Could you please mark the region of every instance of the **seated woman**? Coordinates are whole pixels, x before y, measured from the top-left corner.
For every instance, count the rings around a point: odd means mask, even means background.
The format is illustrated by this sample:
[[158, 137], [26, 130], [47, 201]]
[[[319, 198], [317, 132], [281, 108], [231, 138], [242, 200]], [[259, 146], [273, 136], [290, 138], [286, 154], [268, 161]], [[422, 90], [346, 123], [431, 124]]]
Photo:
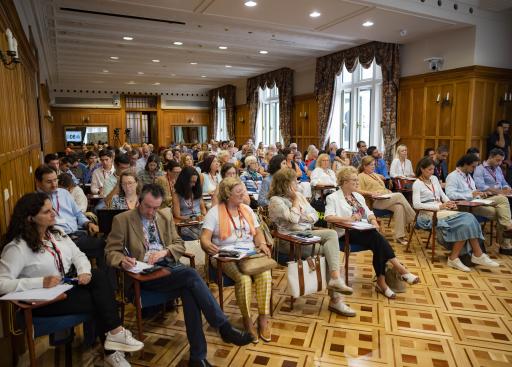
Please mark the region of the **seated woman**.
[[140, 189], [140, 185], [138, 185], [138, 179], [136, 175], [131, 171], [126, 171], [121, 174], [118, 183], [118, 193], [113, 196], [109, 206], [110, 209], [125, 209], [127, 210], [136, 208], [139, 204], [138, 200], [138, 196]]
[[204, 159], [201, 169], [202, 171], [200, 178], [202, 189], [202, 193], [212, 195], [216, 189], [218, 185], [221, 180], [220, 171], [220, 165], [217, 158], [213, 154]]
[[[220, 182], [218, 196], [219, 204], [211, 208], [205, 218], [201, 235], [201, 246], [211, 256], [217, 254], [219, 250], [227, 246], [241, 246], [249, 248], [254, 248], [270, 257], [271, 252], [265, 241], [265, 237], [259, 228], [258, 220], [251, 208], [243, 203], [246, 188], [238, 177], [228, 177]], [[241, 311], [246, 330], [252, 334], [254, 343], [258, 343], [258, 334], [260, 338], [267, 342], [271, 342], [271, 329], [268, 321], [270, 312], [270, 299], [272, 284], [271, 270], [268, 270], [253, 276], [245, 275], [240, 271], [236, 262], [223, 263], [223, 272], [235, 282], [235, 291], [237, 302]], [[259, 333], [255, 331], [251, 317], [251, 310], [252, 291], [250, 286], [254, 280], [259, 315], [258, 324]]]
[[58, 177], [58, 186], [70, 192], [72, 197], [80, 211], [84, 213], [87, 211], [88, 204], [88, 200], [83, 190], [80, 186], [77, 186], [70, 175], [66, 173], [61, 173]]
[[182, 168], [181, 168], [180, 164], [173, 160], [170, 160], [164, 167], [165, 175], [161, 176], [156, 179], [156, 183], [161, 186], [164, 190], [165, 195], [162, 203], [162, 207], [168, 207], [172, 209], [173, 200], [172, 196], [175, 191], [174, 187], [178, 176], [181, 172]]
[[345, 284], [345, 282], [340, 275], [340, 266], [339, 262], [340, 256], [337, 235], [335, 231], [330, 229], [312, 230], [313, 225], [318, 219], [317, 212], [297, 189], [297, 183], [295, 171], [284, 167], [274, 174], [269, 193], [269, 217], [272, 222], [275, 223], [279, 231], [284, 233], [298, 231], [310, 231], [312, 234], [321, 238], [321, 248], [324, 254], [329, 270], [329, 275], [328, 288], [333, 292], [330, 292], [331, 299], [328, 307], [331, 311], [347, 316], [355, 316], [355, 311], [341, 301], [341, 296], [337, 293], [352, 294], [353, 290]]
[[[409, 273], [396, 257], [388, 241], [378, 232], [379, 226], [375, 216], [371, 210], [367, 207], [364, 197], [357, 192], [358, 186], [357, 170], [351, 166], [340, 168], [337, 176], [338, 184], [341, 189], [327, 196], [325, 216], [326, 221], [331, 223], [344, 222], [350, 223], [365, 220], [377, 228], [373, 230], [363, 231], [350, 230], [350, 242], [371, 250], [373, 253], [373, 265], [377, 278], [375, 289], [379, 293], [383, 294], [386, 298], [396, 298], [395, 294], [387, 285], [385, 279], [385, 273], [386, 263], [389, 261], [405, 281], [410, 284], [414, 284], [419, 282], [419, 277]], [[340, 248], [344, 248], [344, 240], [345, 230], [341, 228], [336, 228], [339, 238]]]
[[335, 157], [332, 163], [332, 170], [336, 173], [343, 167], [351, 165], [350, 164], [350, 160], [347, 156], [347, 152], [342, 148], [338, 148], [340, 149], [337, 149]]
[[61, 283], [63, 276], [77, 278], [78, 284], [68, 291], [66, 299], [32, 310], [34, 316], [62, 316], [83, 313], [92, 314], [99, 327], [99, 334], [105, 348], [105, 366], [129, 366], [122, 352], [133, 352], [142, 349], [144, 344], [132, 337], [131, 332], [123, 328], [118, 312], [114, 291], [104, 272], [92, 268], [86, 256], [67, 235], [53, 227], [56, 223], [56, 215], [51, 202], [46, 194], [37, 192], [24, 195], [16, 203], [6, 235], [6, 244], [3, 249], [0, 260], [0, 294], [42, 288], [51, 288]]
[[390, 178], [400, 178], [415, 177], [413, 169], [411, 162], [407, 157], [407, 145], [399, 145], [396, 150], [395, 155], [390, 167]]
[[[415, 209], [425, 209], [432, 210], [437, 212], [437, 240], [446, 248], [451, 251], [447, 261], [447, 266], [463, 271], [468, 272], [472, 270], [463, 264], [458, 256], [472, 251], [471, 262], [476, 264], [495, 267], [500, 265], [488, 257], [480, 248], [479, 241], [484, 239], [480, 225], [473, 214], [454, 211], [457, 207], [455, 202], [451, 201], [442, 190], [438, 179], [434, 174], [434, 161], [428, 157], [424, 157], [417, 163], [416, 172], [418, 179], [412, 186], [413, 192], [413, 205]], [[430, 229], [432, 224], [432, 212], [422, 211], [418, 217], [417, 222], [420, 227], [426, 229]]]
[[[173, 194], [173, 217], [180, 221], [191, 219], [192, 220], [201, 220], [206, 213], [206, 208], [202, 196], [201, 186], [199, 180], [199, 175], [193, 167], [184, 167], [176, 180], [175, 191]], [[195, 240], [199, 239], [202, 225], [198, 224], [197, 225], [182, 227], [181, 234], [184, 239]]]
[[267, 196], [269, 191], [272, 180], [272, 175], [282, 168], [286, 168], [286, 161], [284, 155], [279, 154], [272, 157], [269, 163], [268, 171], [269, 175], [264, 178], [262, 184], [258, 193], [258, 204], [264, 207], [268, 206], [269, 200]]
[[193, 167], [194, 165], [194, 163], [192, 155], [188, 153], [182, 153], [180, 159], [180, 165], [182, 168], [187, 167]]
[[258, 168], [258, 164], [256, 156], [248, 156], [245, 160], [245, 165], [246, 169], [240, 176], [241, 181], [244, 183], [249, 194], [250, 195], [257, 195], [261, 187], [263, 179], [262, 175], [257, 172]]
[[299, 178], [302, 176], [302, 172], [300, 168], [298, 166], [295, 161], [295, 154], [291, 149], [287, 147], [282, 149], [282, 154], [285, 156], [286, 160], [286, 166], [296, 172], [297, 178]]
[[381, 175], [375, 174], [375, 159], [371, 156], [365, 156], [362, 160], [359, 169], [359, 188], [357, 191], [370, 199], [380, 195], [386, 194], [392, 196], [388, 199], [373, 200], [373, 208], [378, 209], [385, 209], [393, 212], [394, 228], [394, 237], [401, 245], [407, 245], [406, 232], [406, 226], [414, 221], [416, 214], [402, 193], [392, 193], [386, 187]]
[[[221, 170], [221, 174], [222, 180], [223, 180], [228, 177], [238, 177], [237, 172], [237, 170], [234, 164], [230, 163], [227, 163], [222, 166]], [[217, 188], [213, 195], [212, 196], [212, 207], [219, 204], [218, 197], [219, 187], [217, 187]], [[248, 191], [247, 193], [247, 189], [244, 184], [245, 190], [245, 192], [243, 202], [246, 205], [250, 205], [251, 200]]]
[[318, 185], [332, 186], [336, 186], [336, 175], [334, 171], [330, 168], [331, 164], [330, 159], [328, 154], [324, 153], [319, 155], [316, 161], [315, 168], [311, 174], [311, 186], [314, 187]]
[[157, 177], [161, 176], [164, 174], [159, 170], [160, 166], [160, 160], [157, 154], [150, 154], [146, 162], [145, 168], [138, 173], [138, 177], [140, 186], [142, 187], [147, 184], [155, 183]]

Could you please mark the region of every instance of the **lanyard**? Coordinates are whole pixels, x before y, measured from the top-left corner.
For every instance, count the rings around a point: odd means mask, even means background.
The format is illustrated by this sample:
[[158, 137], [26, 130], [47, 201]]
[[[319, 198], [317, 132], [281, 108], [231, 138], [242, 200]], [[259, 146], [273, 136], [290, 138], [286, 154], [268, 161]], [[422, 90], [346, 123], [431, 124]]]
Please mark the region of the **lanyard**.
[[495, 183], [498, 183], [497, 179], [497, 175], [496, 170], [497, 170], [496, 168], [493, 173], [493, 169], [489, 166], [485, 166], [485, 167], [488, 172], [492, 177]]
[[235, 234], [236, 237], [240, 239], [242, 238], [244, 229], [243, 220], [244, 217], [243, 216], [239, 209], [238, 210], [239, 219], [240, 223], [240, 227], [238, 228], [235, 223], [233, 218], [227, 207], [226, 206], [226, 210], [230, 219], [231, 222], [234, 228]]
[[57, 269], [61, 275], [62, 276], [66, 275], [65, 274], [64, 267], [60, 250], [58, 249], [54, 240], [54, 238], [48, 231], [46, 235], [48, 237], [49, 241], [52, 245], [52, 248], [51, 248], [43, 243], [43, 245], [44, 249], [50, 253], [54, 259], [54, 262]]
[[55, 194], [56, 202], [56, 208], [54, 205], [54, 208], [53, 208], [57, 214], [58, 217], [60, 214], [60, 204], [58, 196], [58, 192], [56, 190]]
[[404, 178], [406, 176], [405, 171], [405, 167], [406, 163], [404, 160], [403, 164], [401, 161], [400, 164]]
[[474, 191], [476, 188], [473, 187], [471, 183], [472, 180], [470, 175], [469, 174], [465, 174], [461, 171], [458, 168], [457, 170], [461, 176], [465, 179], [467, 185], [470, 190]]
[[436, 195], [435, 187], [431, 180], [430, 183], [432, 185], [432, 189], [429, 185], [428, 186], [426, 182], [422, 180], [422, 181], [428, 190], [433, 194], [435, 202], [436, 201], [440, 201], [440, 200]]

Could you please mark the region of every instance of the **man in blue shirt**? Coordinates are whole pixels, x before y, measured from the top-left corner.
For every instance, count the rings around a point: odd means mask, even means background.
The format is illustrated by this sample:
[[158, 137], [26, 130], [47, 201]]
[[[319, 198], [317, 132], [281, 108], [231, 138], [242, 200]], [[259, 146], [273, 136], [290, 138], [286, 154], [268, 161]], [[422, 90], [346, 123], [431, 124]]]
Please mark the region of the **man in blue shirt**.
[[376, 146], [370, 146], [367, 151], [367, 154], [375, 159], [375, 173], [376, 173], [384, 177], [385, 180], [389, 180], [390, 178], [386, 162], [382, 158], [380, 153]]
[[473, 175], [478, 191], [490, 192], [494, 194], [503, 194], [507, 195], [512, 193], [512, 190], [506, 181], [500, 166], [503, 162], [505, 155], [504, 151], [495, 147], [489, 153], [489, 158], [476, 168]]
[[358, 169], [360, 165], [362, 160], [367, 154], [367, 146], [365, 141], [358, 141], [357, 144], [358, 152], [353, 156], [351, 164]]
[[36, 186], [38, 191], [46, 193], [51, 201], [56, 214], [56, 227], [61, 230], [71, 238], [81, 250], [90, 258], [95, 258], [99, 268], [105, 267], [104, 252], [105, 242], [103, 238], [92, 237], [88, 235], [100, 232], [98, 226], [90, 221], [80, 210], [77, 206], [70, 193], [66, 190], [58, 187], [58, 180], [56, 172], [50, 167], [46, 165], [42, 165], [35, 170]]
[[446, 180], [448, 175], [447, 160], [449, 153], [448, 147], [445, 145], [440, 145], [436, 150], [434, 158], [434, 174], [438, 179], [440, 183], [444, 183]]

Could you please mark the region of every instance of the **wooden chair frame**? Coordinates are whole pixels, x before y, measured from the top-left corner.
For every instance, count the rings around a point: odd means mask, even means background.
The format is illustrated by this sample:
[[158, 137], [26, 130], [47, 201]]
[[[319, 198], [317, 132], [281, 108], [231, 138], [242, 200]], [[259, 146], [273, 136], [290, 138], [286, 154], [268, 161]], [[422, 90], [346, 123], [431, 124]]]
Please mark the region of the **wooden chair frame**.
[[416, 234], [416, 238], [421, 246], [421, 240], [416, 233], [416, 225], [418, 217], [421, 212], [429, 212], [433, 214], [432, 219], [432, 223], [428, 239], [427, 238], [426, 248], [430, 247], [429, 246], [430, 239], [432, 239], [432, 264], [435, 260], [435, 253], [436, 237], [437, 215], [437, 211], [433, 210], [425, 209], [418, 209], [420, 210], [415, 209], [416, 213], [411, 229], [408, 242], [406, 249], [406, 252], [410, 252], [410, 245], [412, 240], [413, 234]]

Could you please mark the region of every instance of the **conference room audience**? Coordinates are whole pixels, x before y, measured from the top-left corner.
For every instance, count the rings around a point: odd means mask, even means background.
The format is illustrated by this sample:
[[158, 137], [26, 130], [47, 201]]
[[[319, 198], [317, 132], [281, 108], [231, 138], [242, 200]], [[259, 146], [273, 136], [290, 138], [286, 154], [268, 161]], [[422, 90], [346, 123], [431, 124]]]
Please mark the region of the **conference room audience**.
[[172, 149], [164, 149], [162, 153], [162, 158], [161, 160], [162, 168], [166, 166], [165, 165], [172, 161], [174, 161], [174, 157], [173, 154]]
[[92, 175], [91, 184], [91, 193], [101, 195], [99, 196], [104, 196], [104, 183], [109, 176], [114, 175], [115, 171], [113, 164], [113, 155], [112, 151], [106, 149], [102, 149], [99, 154], [99, 159], [102, 167], [95, 169]]
[[[230, 163], [227, 163], [222, 166], [221, 171], [221, 176], [222, 180], [221, 181], [228, 177], [238, 177], [238, 174], [237, 169], [234, 164]], [[212, 196], [211, 197], [211, 207], [213, 207], [219, 203], [218, 197], [219, 189], [219, 185], [216, 190]], [[247, 189], [244, 184], [245, 191], [244, 195], [243, 202], [246, 205], [250, 205], [251, 201], [251, 199], [248, 192], [247, 193]]]
[[109, 175], [105, 180], [103, 184], [103, 194], [105, 198], [106, 203], [110, 201], [112, 196], [117, 193], [116, 187], [118, 187], [118, 181], [121, 174], [131, 168], [132, 173], [136, 171], [130, 166], [130, 160], [127, 154], [117, 154], [114, 159], [114, 174]]
[[510, 126], [510, 122], [506, 120], [501, 120], [497, 122], [497, 126], [494, 132], [490, 134], [487, 140], [487, 153], [494, 149], [500, 149], [504, 151], [506, 161], [510, 160], [511, 156], [511, 152], [510, 147], [511, 147]]
[[107, 204], [107, 207], [114, 209], [132, 209], [138, 206], [138, 194], [140, 190], [140, 187], [137, 175], [131, 171], [126, 171], [121, 174], [118, 183], [117, 194], [113, 195], [110, 204]]
[[[180, 221], [195, 220], [201, 220], [206, 214], [206, 209], [202, 194], [202, 190], [198, 172], [192, 167], [184, 167], [178, 176], [174, 187], [172, 211], [174, 218]], [[201, 224], [189, 226], [182, 228], [181, 233], [183, 237], [187, 237], [188, 240], [194, 240], [199, 239], [201, 228]]]
[[172, 211], [173, 200], [172, 196], [175, 190], [174, 188], [177, 178], [181, 172], [182, 169], [179, 163], [173, 160], [170, 160], [165, 164], [164, 169], [165, 173], [161, 176], [157, 177], [155, 183], [159, 185], [163, 188], [164, 192], [164, 199], [162, 204], [162, 208], [169, 207]]
[[218, 160], [215, 155], [210, 155], [205, 158], [201, 168], [202, 172], [200, 177], [202, 188], [202, 193], [212, 195], [216, 189], [221, 180], [220, 171], [220, 165]]
[[503, 194], [508, 195], [512, 194], [512, 190], [505, 178], [501, 166], [505, 157], [503, 150], [495, 148], [489, 152], [488, 159], [476, 167], [474, 171], [473, 176], [477, 190], [483, 192], [489, 192], [493, 194]]
[[434, 148], [430, 147], [429, 147], [424, 150], [424, 157], [428, 157], [432, 159], [436, 158], [435, 157], [436, 151]]
[[91, 150], [86, 153], [85, 156], [87, 171], [86, 171], [83, 179], [83, 183], [86, 184], [91, 184], [92, 179], [92, 175], [96, 169], [97, 169], [102, 166], [101, 165], [98, 161], [98, 155], [95, 151]]
[[182, 168], [187, 167], [194, 167], [194, 163], [192, 155], [188, 153], [183, 153], [180, 158], [180, 165]]
[[445, 145], [440, 145], [436, 150], [433, 160], [434, 164], [434, 174], [442, 185], [444, 188], [444, 184], [448, 175], [448, 170], [447, 161], [449, 153], [448, 147]]
[[301, 172], [301, 176], [299, 177], [299, 181], [302, 182], [309, 182], [309, 177], [307, 173], [307, 168], [304, 161], [302, 159], [302, 154], [301, 152], [297, 150], [294, 154], [294, 160], [296, 165], [297, 165]]
[[281, 149], [281, 154], [285, 155], [286, 161], [286, 166], [291, 169], [295, 171], [298, 178], [302, 176], [302, 172], [298, 166], [295, 161], [295, 154], [289, 147]]
[[[219, 185], [218, 199], [219, 203], [210, 209], [204, 220], [201, 235], [201, 247], [211, 256], [216, 255], [221, 249], [227, 246], [240, 246], [260, 252], [271, 258], [271, 250], [266, 242], [265, 237], [259, 228], [258, 220], [252, 209], [244, 203], [245, 187], [241, 180], [236, 177], [223, 178]], [[270, 313], [270, 298], [272, 287], [272, 281], [271, 270], [267, 270], [251, 276], [245, 274], [240, 270], [237, 262], [224, 263], [222, 268], [224, 273], [235, 282], [235, 291], [236, 299], [242, 315], [245, 329], [251, 334], [253, 343], [258, 343], [258, 337], [267, 342], [271, 342], [271, 330], [269, 321]], [[253, 281], [256, 292], [256, 297], [258, 312], [258, 331], [255, 330], [251, 316], [252, 286]]]
[[261, 185], [258, 195], [258, 204], [263, 207], [267, 207], [269, 203], [268, 193], [270, 189], [273, 174], [275, 174], [278, 170], [282, 168], [286, 168], [286, 160], [284, 155], [279, 154], [274, 156], [273, 156], [269, 163], [268, 171], [269, 175], [264, 178]]
[[80, 210], [84, 213], [87, 211], [88, 204], [88, 200], [83, 190], [80, 186], [76, 185], [72, 178], [69, 174], [65, 173], [61, 173], [58, 177], [58, 187], [67, 190], [71, 195], [75, 203]]
[[380, 152], [376, 146], [370, 146], [367, 151], [368, 156], [370, 156], [374, 158], [375, 162], [375, 168], [374, 173], [381, 175], [384, 180], [388, 180], [390, 179], [390, 175], [388, 171], [387, 165]]
[[123, 328], [118, 312], [114, 292], [104, 272], [93, 268], [85, 255], [66, 234], [56, 227], [57, 215], [47, 194], [40, 192], [23, 195], [15, 205], [6, 236], [6, 244], [2, 250], [0, 261], [0, 294], [43, 288], [52, 288], [61, 283], [65, 277], [75, 278], [78, 284], [66, 292], [66, 299], [40, 307], [36, 307], [31, 311], [34, 317], [52, 317], [70, 315], [81, 313], [92, 314], [96, 323], [97, 330], [103, 345], [105, 354], [105, 366], [129, 366], [124, 357], [124, 352], [134, 352], [142, 349], [144, 344], [132, 337], [131, 332]]
[[328, 154], [324, 153], [318, 156], [315, 167], [310, 176], [311, 181], [310, 181], [313, 188], [319, 185], [332, 186], [336, 186], [336, 176], [335, 172], [331, 168], [331, 162]]
[[[447, 266], [466, 272], [472, 270], [461, 262], [459, 256], [465, 254], [472, 254], [471, 263], [487, 266], [499, 266], [499, 264], [490, 259], [481, 249], [479, 241], [484, 239], [480, 225], [473, 214], [465, 212], [457, 212], [457, 205], [443, 191], [438, 179], [434, 174], [435, 168], [433, 160], [428, 157], [423, 157], [417, 165], [416, 170], [417, 179], [413, 185], [413, 205], [415, 209], [421, 210], [417, 220], [417, 225], [422, 229], [431, 230], [433, 215], [431, 211], [435, 211], [437, 218], [436, 230], [438, 242], [451, 252], [447, 260]], [[447, 187], [452, 185], [447, 183]]]
[[487, 196], [491, 193], [477, 190], [475, 182], [471, 175], [479, 162], [479, 158], [472, 154], [468, 154], [460, 158], [456, 165], [456, 169], [447, 176], [445, 191], [447, 196], [452, 200], [472, 200], [475, 198], [480, 198], [490, 200], [493, 205], [485, 205], [473, 208], [473, 214], [497, 221], [497, 242], [500, 247], [500, 253], [508, 255], [512, 255], [512, 246], [510, 238], [504, 238], [504, 232], [511, 231], [512, 229], [511, 213], [508, 199], [502, 195]]
[[240, 178], [244, 184], [250, 196], [257, 195], [261, 187], [263, 179], [262, 175], [258, 173], [258, 164], [256, 156], [248, 156], [245, 160], [246, 169], [241, 173]]
[[75, 185], [79, 185], [80, 181], [74, 174], [71, 170], [72, 165], [72, 161], [69, 156], [65, 156], [61, 158], [60, 159], [59, 165], [60, 171], [59, 175], [62, 173], [68, 174], [72, 179], [75, 184]]
[[[325, 256], [328, 268], [328, 287], [330, 290], [330, 300], [328, 308], [331, 311], [342, 315], [351, 317], [356, 315], [355, 311], [344, 303], [340, 294], [353, 294], [353, 289], [347, 286], [341, 276], [340, 271], [340, 258], [338, 240], [336, 232], [331, 229], [313, 229], [313, 225], [318, 221], [318, 215], [316, 211], [298, 190], [296, 176], [294, 171], [288, 168], [284, 168], [274, 173], [269, 193], [269, 199], [268, 214], [270, 219], [276, 226], [279, 232], [287, 233], [299, 231], [302, 232], [306, 231], [312, 235], [320, 237], [321, 250]], [[287, 249], [279, 248], [280, 252], [288, 253]]]
[[84, 182], [84, 178], [87, 171], [87, 167], [84, 163], [80, 162], [79, 157], [77, 153], [73, 153], [68, 156], [68, 158], [71, 164], [70, 169], [73, 174], [79, 181], [79, 183], [83, 183]]
[[[375, 287], [376, 292], [380, 293], [386, 297], [391, 299], [396, 298], [395, 292], [390, 288], [385, 279], [386, 263], [390, 262], [403, 280], [410, 284], [415, 284], [420, 281], [419, 277], [409, 272], [401, 263], [398, 259], [389, 243], [378, 231], [379, 225], [374, 214], [368, 207], [363, 196], [357, 192], [358, 188], [358, 175], [357, 170], [353, 167], [344, 167], [337, 173], [337, 183], [341, 189], [327, 196], [326, 203], [325, 218], [327, 222], [334, 223], [346, 223], [359, 222], [364, 220], [375, 227], [374, 229], [365, 231], [349, 230], [349, 235], [350, 243], [360, 246], [368, 250], [372, 251], [373, 255], [372, 263], [377, 279]], [[345, 229], [335, 226], [340, 249], [344, 248], [345, 234]]]
[[155, 183], [157, 178], [164, 175], [159, 169], [160, 165], [160, 160], [157, 154], [150, 154], [146, 160], [145, 168], [137, 173], [140, 185], [143, 186], [147, 184]]
[[362, 141], [358, 141], [356, 145], [358, 150], [357, 152], [352, 158], [351, 164], [356, 168], [358, 168], [361, 162], [363, 157], [367, 155], [367, 146], [366, 142], [361, 140]]
[[332, 161], [332, 170], [336, 173], [343, 167], [351, 165], [350, 164], [350, 159], [348, 158], [346, 150], [342, 148], [338, 148], [340, 149], [337, 149], [333, 160]]
[[408, 149], [407, 151], [407, 146], [403, 145], [399, 145], [396, 150], [395, 155], [390, 167], [390, 178], [403, 178], [414, 177], [414, 173], [411, 161], [407, 157]]
[[[407, 235], [406, 227], [413, 222], [416, 214], [402, 193], [393, 193], [387, 189], [384, 181], [381, 176], [375, 173], [375, 159], [371, 156], [366, 156], [363, 159], [359, 168], [358, 180], [359, 184], [358, 192], [369, 199], [371, 203], [373, 200], [373, 208], [393, 211], [394, 231], [393, 235], [396, 241], [403, 245], [407, 244], [406, 234]], [[376, 199], [383, 195], [387, 195], [387, 199]]]
[[56, 173], [58, 176], [61, 172], [60, 167], [60, 161], [57, 153], [49, 153], [44, 156], [44, 164], [52, 168]]
[[248, 333], [233, 328], [205, 283], [196, 270], [181, 264], [180, 259], [185, 251], [184, 242], [178, 235], [172, 217], [165, 215], [160, 209], [163, 198], [163, 190], [159, 185], [150, 184], [143, 187], [139, 197], [140, 205], [135, 209], [116, 215], [113, 220], [112, 229], [107, 239], [106, 254], [107, 261], [110, 266], [127, 270], [131, 269], [137, 261], [143, 261], [151, 264], [159, 264], [172, 270], [166, 277], [140, 283], [142, 289], [169, 294], [181, 298], [187, 336], [190, 347], [189, 367], [208, 366], [207, 355], [207, 344], [203, 329], [203, 315], [210, 326], [219, 330], [222, 339], [226, 342], [242, 346], [251, 343], [253, 337]]

